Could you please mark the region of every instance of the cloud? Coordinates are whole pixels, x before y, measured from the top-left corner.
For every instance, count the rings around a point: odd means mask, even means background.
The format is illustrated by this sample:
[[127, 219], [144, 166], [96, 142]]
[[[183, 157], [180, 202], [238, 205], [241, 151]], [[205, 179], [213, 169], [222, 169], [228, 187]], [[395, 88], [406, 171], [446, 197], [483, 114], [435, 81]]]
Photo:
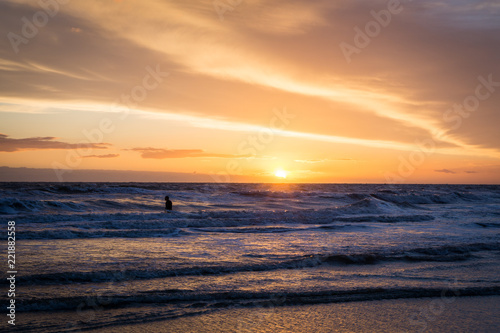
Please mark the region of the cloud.
[[199, 149], [165, 149], [146, 147], [148, 148], [136, 148], [128, 149], [128, 151], [135, 151], [140, 153], [142, 158], [149, 159], [157, 159], [180, 158], [195, 158], [199, 157], [218, 158], [242, 158], [250, 156], [242, 155], [220, 154], [208, 153], [203, 150]]
[[[84, 101], [90, 104], [115, 99], [142, 81], [145, 66], [160, 64], [162, 69], [172, 73], [171, 79], [149, 95], [139, 106], [163, 112], [191, 113], [210, 119], [225, 119], [240, 123], [256, 124], [275, 105], [293, 105], [300, 120], [286, 130], [351, 139], [339, 142], [367, 146], [388, 147], [384, 143], [413, 143], [416, 138], [438, 138], [460, 151], [498, 157], [500, 138], [497, 134], [499, 91], [481, 103], [480, 109], [467, 119], [451, 112], [446, 119], [460, 119], [461, 127], [452, 131], [454, 123], [443, 120], [444, 113], [456, 103], [462, 103], [467, 96], [474, 93], [478, 75], [492, 75], [495, 82], [500, 80], [500, 68], [496, 57], [500, 50], [498, 5], [491, 1], [470, 2], [436, 1], [403, 2], [404, 11], [393, 16], [389, 25], [381, 28], [381, 32], [347, 64], [339, 47], [340, 42], [354, 43], [354, 26], [362, 28], [373, 18], [369, 12], [387, 9], [387, 0], [336, 2], [327, 0], [309, 1], [277, 1], [247, 0], [226, 13], [224, 22], [220, 21], [211, 1], [141, 1], [118, 5], [114, 2], [89, 1], [71, 2], [60, 7], [60, 12], [27, 44], [19, 45], [21, 57], [14, 53], [7, 38], [0, 39], [0, 88], [6, 96], [20, 100], [51, 99], [55, 101]], [[0, 30], [21, 33], [21, 17], [30, 17], [40, 7], [29, 0], [0, 2], [4, 18], [0, 23]], [[491, 152], [479, 151], [481, 147], [493, 148]]]
[[121, 156], [118, 154], [107, 154], [105, 155], [90, 155], [82, 156], [82, 158], [115, 158]]
[[479, 172], [477, 171], [468, 170], [464, 172], [468, 174], [474, 174]]
[[301, 163], [309, 164], [322, 163], [327, 161], [329, 160], [323, 159], [319, 160], [294, 160], [294, 162]]
[[35, 137], [19, 139], [13, 139], [4, 134], [0, 134], [0, 151], [5, 152], [14, 152], [26, 150], [37, 150], [60, 149], [108, 149], [111, 144], [105, 143], [83, 143], [75, 144], [57, 141], [55, 137]]
[[457, 172], [447, 169], [441, 169], [439, 170], [433, 170], [436, 172], [451, 174], [455, 174]]
[[348, 158], [342, 158], [338, 159], [322, 159], [304, 160], [294, 160], [294, 162], [301, 163], [309, 164], [322, 163], [332, 161], [351, 161], [354, 159]]

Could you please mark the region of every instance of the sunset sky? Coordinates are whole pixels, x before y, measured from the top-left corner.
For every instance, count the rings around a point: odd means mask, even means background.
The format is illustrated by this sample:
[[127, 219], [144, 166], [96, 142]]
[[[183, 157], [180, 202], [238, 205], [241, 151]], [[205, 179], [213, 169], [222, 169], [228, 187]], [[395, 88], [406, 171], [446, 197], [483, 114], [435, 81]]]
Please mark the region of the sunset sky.
[[245, 181], [413, 183], [500, 183], [500, 3], [496, 1], [451, 1], [211, 0], [85, 0], [42, 0], [38, 1], [8, 0], [0, 2], [0, 180], [41, 180], [34, 169], [49, 169], [53, 180], [106, 180], [106, 174], [119, 174], [122, 181], [141, 180], [140, 175], [153, 175], [148, 180], [194, 181]]

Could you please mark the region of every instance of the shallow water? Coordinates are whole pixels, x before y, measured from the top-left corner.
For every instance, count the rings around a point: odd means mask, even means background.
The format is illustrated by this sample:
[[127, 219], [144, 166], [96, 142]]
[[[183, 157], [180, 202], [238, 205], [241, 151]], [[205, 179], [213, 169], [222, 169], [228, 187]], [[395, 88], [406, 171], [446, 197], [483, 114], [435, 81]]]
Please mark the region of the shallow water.
[[[235, 307], [285, 306], [294, 305], [450, 295], [500, 295], [500, 186], [442, 185], [248, 184], [90, 183], [66, 184], [35, 183], [2, 183], [0, 198], [0, 213], [4, 221], [16, 220], [17, 303], [20, 314], [41, 311], [73, 311], [78, 319], [71, 322], [44, 324], [39, 320], [22, 323], [25, 330], [44, 332], [132, 324], [143, 318], [158, 320], [178, 318]], [[169, 195], [174, 204], [174, 212], [163, 212], [165, 195]], [[120, 308], [120, 314], [110, 316], [104, 309]]]

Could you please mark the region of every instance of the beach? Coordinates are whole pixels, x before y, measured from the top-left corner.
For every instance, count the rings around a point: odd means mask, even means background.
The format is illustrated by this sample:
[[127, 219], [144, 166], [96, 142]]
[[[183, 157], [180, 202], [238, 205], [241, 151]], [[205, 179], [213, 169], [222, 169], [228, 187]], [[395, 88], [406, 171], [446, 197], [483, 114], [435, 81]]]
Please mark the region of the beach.
[[[110, 333], [135, 332], [208, 332], [315, 332], [319, 333], [334, 332], [475, 332], [494, 333], [500, 330], [500, 296], [485, 296], [483, 297], [457, 297], [448, 299], [436, 298], [405, 299], [292, 306], [223, 309], [209, 313], [174, 319], [164, 320], [152, 317], [139, 318], [144, 309], [137, 308], [136, 324], [129, 324], [97, 328], [89, 331]], [[79, 316], [73, 311], [53, 314], [41, 313], [32, 315], [28, 318], [21, 316], [20, 320], [45, 322], [48, 327], [51, 321], [71, 322]], [[102, 316], [120, 316], [121, 310], [104, 310]], [[133, 313], [134, 308], [129, 308], [126, 313]], [[151, 308], [150, 313], [155, 311]]]
[[[309, 306], [296, 306], [277, 308], [245, 309], [226, 310], [221, 312], [207, 315], [126, 327], [129, 332], [252, 332], [396, 332], [498, 332], [500, 328], [500, 297], [466, 297], [454, 299], [452, 303], [442, 306], [438, 299], [412, 299], [313, 305]], [[104, 332], [120, 332], [119, 329], [104, 330]]]

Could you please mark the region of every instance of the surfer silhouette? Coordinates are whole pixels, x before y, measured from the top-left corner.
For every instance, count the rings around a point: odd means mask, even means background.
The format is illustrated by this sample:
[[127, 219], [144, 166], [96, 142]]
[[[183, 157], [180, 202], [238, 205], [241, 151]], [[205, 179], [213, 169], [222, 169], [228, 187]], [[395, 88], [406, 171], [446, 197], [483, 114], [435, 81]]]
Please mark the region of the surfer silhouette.
[[165, 196], [165, 210], [172, 210], [172, 201], [169, 200], [169, 196]]

